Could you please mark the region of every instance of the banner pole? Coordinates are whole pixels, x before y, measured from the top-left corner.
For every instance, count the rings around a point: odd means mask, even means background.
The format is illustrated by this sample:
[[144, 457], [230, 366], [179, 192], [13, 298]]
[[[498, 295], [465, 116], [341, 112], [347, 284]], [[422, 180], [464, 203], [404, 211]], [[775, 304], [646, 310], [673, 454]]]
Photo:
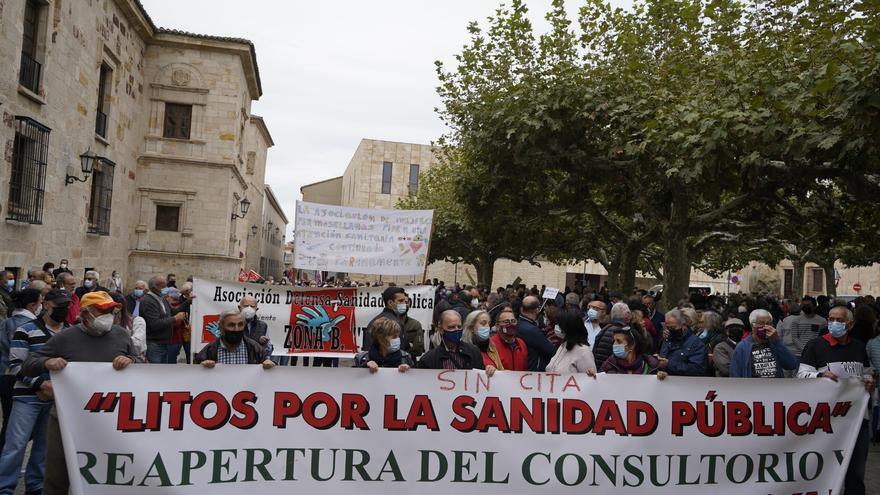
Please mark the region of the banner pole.
[[426, 280], [430, 254], [432, 244], [433, 240], [434, 226], [434, 217], [435, 213], [432, 209], [431, 218], [431, 229], [429, 234], [428, 243], [426, 251], [426, 257], [424, 271], [423, 270], [422, 284]]

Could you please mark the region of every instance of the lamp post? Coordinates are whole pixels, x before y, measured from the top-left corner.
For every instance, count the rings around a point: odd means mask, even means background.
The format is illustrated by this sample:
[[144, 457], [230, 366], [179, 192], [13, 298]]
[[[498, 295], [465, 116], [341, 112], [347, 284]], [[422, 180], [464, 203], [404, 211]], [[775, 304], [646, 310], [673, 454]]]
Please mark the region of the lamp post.
[[240, 205], [241, 215], [237, 215], [234, 211], [231, 216], [231, 219], [237, 219], [245, 217], [249, 209], [251, 202], [247, 198], [241, 199]]
[[80, 155], [81, 165], [81, 170], [84, 176], [83, 179], [66, 173], [65, 181], [65, 185], [69, 185], [75, 182], [86, 182], [94, 169], [95, 160], [102, 159], [96, 154], [88, 149], [84, 154]]

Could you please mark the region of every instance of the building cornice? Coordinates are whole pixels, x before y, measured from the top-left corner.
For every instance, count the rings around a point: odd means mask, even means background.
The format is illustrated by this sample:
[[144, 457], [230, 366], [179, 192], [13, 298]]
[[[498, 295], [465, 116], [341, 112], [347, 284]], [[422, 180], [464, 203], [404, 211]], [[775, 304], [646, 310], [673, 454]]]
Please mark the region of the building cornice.
[[289, 222], [284, 212], [276, 198], [270, 186], [267, 183], [264, 188], [265, 196], [268, 198], [271, 205], [281, 217], [284, 221], [285, 225], [289, 223]]
[[234, 163], [212, 162], [205, 160], [159, 154], [146, 153], [140, 155], [137, 160], [138, 163], [150, 162], [153, 163], [169, 163], [196, 166], [200, 166], [212, 168], [227, 169], [231, 170], [235, 178], [237, 179], [243, 190], [247, 190], [248, 186], [238, 167]]
[[263, 117], [251, 114], [250, 119], [257, 127], [260, 131], [267, 143], [269, 148], [275, 144], [264, 121]]
[[116, 4], [128, 19], [135, 31], [139, 33], [147, 44], [188, 48], [199, 48], [225, 52], [238, 55], [241, 60], [251, 100], [258, 100], [262, 94], [262, 87], [254, 44], [249, 40], [241, 38], [216, 36], [193, 33], [179, 30], [157, 27], [139, 0], [115, 0]]

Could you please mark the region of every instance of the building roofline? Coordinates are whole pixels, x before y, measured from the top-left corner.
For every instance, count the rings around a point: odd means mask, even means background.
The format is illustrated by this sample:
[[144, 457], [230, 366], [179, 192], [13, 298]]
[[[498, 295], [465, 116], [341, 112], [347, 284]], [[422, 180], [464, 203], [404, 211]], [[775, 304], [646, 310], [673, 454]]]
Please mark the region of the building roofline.
[[310, 187], [318, 185], [336, 180], [342, 180], [344, 176], [336, 176], [338, 177], [334, 177], [313, 183], [301, 186], [300, 191], [302, 193], [304, 188]]
[[[207, 35], [194, 33], [173, 29], [157, 27], [142, 4], [140, 0], [115, 0], [118, 6], [134, 25], [135, 29], [145, 38], [148, 43], [176, 45], [197, 45], [206, 48], [237, 52], [241, 58], [244, 67], [247, 84], [252, 100], [258, 100], [262, 93], [261, 81], [254, 44], [249, 40], [242, 38]], [[247, 50], [237, 49], [233, 45], [246, 46]]]
[[254, 122], [257, 127], [263, 135], [269, 146], [270, 147], [274, 146], [274, 142], [264, 121], [263, 117], [252, 114], [251, 113], [250, 120]]
[[267, 183], [264, 186], [265, 195], [269, 200], [269, 201], [278, 214], [281, 216], [284, 221], [285, 225], [289, 224], [287, 217], [284, 212], [277, 200], [271, 188]]

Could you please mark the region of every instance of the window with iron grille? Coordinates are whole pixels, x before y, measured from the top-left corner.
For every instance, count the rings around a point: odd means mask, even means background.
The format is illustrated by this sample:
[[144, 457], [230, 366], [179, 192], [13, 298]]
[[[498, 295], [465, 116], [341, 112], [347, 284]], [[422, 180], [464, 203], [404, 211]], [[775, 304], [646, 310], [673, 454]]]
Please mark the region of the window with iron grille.
[[35, 93], [39, 93], [39, 85], [41, 73], [41, 65], [37, 60], [39, 24], [42, 6], [37, 0], [27, 0], [25, 4], [25, 10], [23, 23], [22, 52], [19, 80], [20, 84]]
[[409, 188], [410, 194], [414, 195], [418, 193], [419, 181], [419, 164], [410, 164], [409, 184]]
[[392, 172], [393, 166], [392, 162], [383, 162], [382, 184], [382, 188], [381, 190], [382, 194], [391, 194]]
[[192, 105], [165, 103], [165, 115], [163, 136], [167, 138], [183, 139], [190, 140], [190, 133], [192, 113]]
[[92, 181], [89, 214], [88, 219], [88, 232], [103, 235], [109, 235], [113, 186], [115, 163], [104, 158], [96, 160], [92, 176]]
[[180, 206], [168, 205], [156, 205], [156, 222], [155, 227], [157, 231], [178, 231], [179, 229]]
[[48, 155], [48, 141], [50, 129], [28, 117], [16, 116], [14, 120], [15, 132], [13, 147], [13, 159], [10, 180], [9, 199], [6, 219], [33, 224], [42, 224], [42, 217], [46, 170]]
[[98, 92], [98, 98], [96, 114], [95, 132], [100, 136], [106, 138], [107, 134], [107, 126], [108, 114], [107, 103], [109, 94], [112, 69], [106, 63], [102, 63], [100, 68]]

